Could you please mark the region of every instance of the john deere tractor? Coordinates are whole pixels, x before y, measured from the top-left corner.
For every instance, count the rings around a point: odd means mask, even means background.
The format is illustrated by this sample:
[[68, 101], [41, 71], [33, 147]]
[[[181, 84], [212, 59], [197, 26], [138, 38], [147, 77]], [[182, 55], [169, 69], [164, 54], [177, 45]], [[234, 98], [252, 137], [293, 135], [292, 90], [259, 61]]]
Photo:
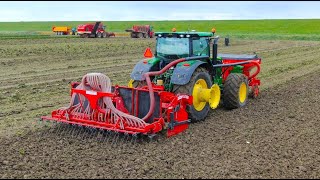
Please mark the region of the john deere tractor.
[[[205, 119], [210, 109], [216, 109], [220, 103], [227, 109], [234, 109], [246, 105], [248, 96], [257, 97], [259, 90], [260, 81], [256, 77], [260, 70], [261, 59], [256, 55], [218, 54], [217, 51], [219, 37], [214, 37], [215, 31], [209, 32], [175, 32], [173, 29], [173, 32], [155, 32], [156, 42], [156, 47], [154, 57], [143, 59], [136, 64], [131, 74], [131, 79], [128, 86], [136, 88], [145, 87], [147, 83], [143, 75], [144, 73], [160, 70], [171, 62], [180, 58], [185, 58], [188, 60], [179, 63], [163, 73], [163, 74], [151, 77], [153, 84], [160, 86], [164, 86], [166, 91], [172, 92], [176, 94], [187, 94], [192, 96], [193, 100], [193, 104], [187, 107], [188, 115], [192, 122], [200, 121]], [[251, 72], [252, 69], [256, 69], [254, 73]]]

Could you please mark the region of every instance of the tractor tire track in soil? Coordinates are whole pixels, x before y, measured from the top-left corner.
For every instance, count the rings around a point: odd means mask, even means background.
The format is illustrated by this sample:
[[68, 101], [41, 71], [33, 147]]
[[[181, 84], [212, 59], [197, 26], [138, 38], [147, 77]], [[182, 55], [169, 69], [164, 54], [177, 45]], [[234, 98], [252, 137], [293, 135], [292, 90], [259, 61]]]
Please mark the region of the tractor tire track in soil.
[[221, 108], [211, 111], [210, 116], [203, 122], [191, 124], [186, 132], [168, 139], [161, 135], [155, 141], [138, 143], [131, 145], [127, 143], [120, 143], [116, 145], [106, 142], [98, 142], [96, 138], [73, 138], [70, 134], [60, 135], [45, 129], [39, 129], [24, 135], [7, 138], [2, 137], [0, 141], [0, 178], [7, 178], [320, 178], [320, 139], [318, 131], [320, 127], [320, 114], [318, 110], [320, 106], [320, 81], [319, 76], [320, 70], [310, 74], [292, 80], [275, 88], [266, 88], [257, 99], [249, 101], [246, 107], [230, 111]]

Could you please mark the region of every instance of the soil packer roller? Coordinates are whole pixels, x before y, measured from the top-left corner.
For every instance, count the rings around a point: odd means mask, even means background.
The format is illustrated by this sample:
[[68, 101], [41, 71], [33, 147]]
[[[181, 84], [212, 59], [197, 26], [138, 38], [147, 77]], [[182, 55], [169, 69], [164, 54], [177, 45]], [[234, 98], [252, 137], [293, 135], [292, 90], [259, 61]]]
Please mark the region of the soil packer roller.
[[229, 109], [239, 108], [246, 105], [249, 94], [253, 97], [257, 97], [259, 93], [260, 80], [256, 78], [260, 70], [261, 59], [255, 55], [217, 54], [218, 37], [214, 37], [214, 31], [210, 32], [157, 32], [155, 55], [153, 56], [149, 48], [145, 53], [145, 58], [136, 64], [131, 74], [131, 79], [127, 86], [112, 85], [110, 80], [106, 75], [99, 73], [90, 73], [85, 75], [80, 82], [71, 83], [71, 101], [68, 107], [61, 108], [52, 112], [51, 116], [40, 118], [45, 121], [61, 122], [81, 127], [88, 127], [92, 129], [135, 135], [139, 134], [152, 136], [161, 131], [166, 131], [168, 137], [179, 133], [187, 129], [189, 123], [203, 120], [207, 117], [209, 110], [217, 108], [220, 104]]

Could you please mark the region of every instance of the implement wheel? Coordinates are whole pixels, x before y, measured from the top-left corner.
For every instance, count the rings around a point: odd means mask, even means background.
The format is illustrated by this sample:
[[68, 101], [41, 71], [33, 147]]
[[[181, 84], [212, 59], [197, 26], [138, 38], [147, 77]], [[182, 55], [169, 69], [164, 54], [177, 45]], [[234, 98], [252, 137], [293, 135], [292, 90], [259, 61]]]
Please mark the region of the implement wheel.
[[131, 79], [128, 83], [128, 87], [133, 88], [139, 88], [144, 86], [148, 86], [147, 85], [146, 81], [139, 81]]
[[[188, 84], [182, 85], [174, 85], [173, 90], [175, 94], [181, 93], [185, 94], [192, 95], [196, 92], [195, 87], [210, 88], [212, 85], [212, 80], [210, 76], [208, 71], [204, 68], [200, 67], [198, 67], [194, 72]], [[192, 122], [197, 122], [203, 120], [207, 117], [210, 107], [208, 103], [206, 102], [198, 102], [195, 97], [193, 100], [193, 105], [187, 106], [187, 110], [189, 117], [190, 118]]]
[[100, 32], [97, 33], [97, 38], [102, 38], [102, 33]]
[[227, 78], [224, 84], [223, 95], [223, 103], [225, 108], [230, 109], [234, 109], [245, 106], [247, 102], [249, 92], [248, 81], [246, 76], [242, 74], [238, 73], [231, 73]]

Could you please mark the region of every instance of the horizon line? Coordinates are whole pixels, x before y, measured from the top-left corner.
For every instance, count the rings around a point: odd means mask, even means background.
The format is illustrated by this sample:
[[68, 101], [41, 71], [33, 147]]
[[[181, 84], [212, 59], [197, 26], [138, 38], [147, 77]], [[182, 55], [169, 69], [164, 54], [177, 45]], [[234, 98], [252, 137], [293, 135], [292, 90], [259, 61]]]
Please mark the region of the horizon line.
[[221, 19], [203, 20], [166, 20], [61, 20], [55, 21], [57, 20], [34, 21], [0, 21], [0, 23], [20, 22], [75, 22], [92, 21], [103, 21], [120, 22], [128, 22], [145, 21], [244, 21], [267, 20], [320, 20], [320, 18], [291, 18], [293, 19], [288, 18], [284, 19], [276, 18], [274, 18], [269, 19]]

